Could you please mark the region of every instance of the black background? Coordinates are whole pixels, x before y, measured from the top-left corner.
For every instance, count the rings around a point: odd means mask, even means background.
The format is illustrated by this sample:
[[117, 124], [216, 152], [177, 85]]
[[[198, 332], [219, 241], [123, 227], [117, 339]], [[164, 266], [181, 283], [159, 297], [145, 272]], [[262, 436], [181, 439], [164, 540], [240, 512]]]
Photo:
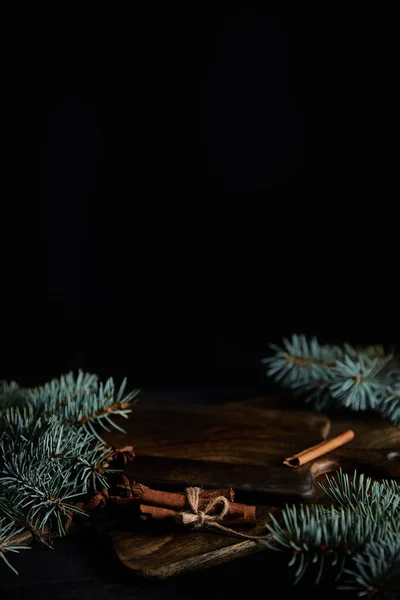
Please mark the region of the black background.
[[212, 8], [191, 2], [190, 8], [170, 5], [69, 12], [66, 8], [10, 22], [5, 62], [2, 228], [3, 251], [1, 376], [33, 384], [78, 367], [116, 378], [127, 374], [131, 383], [144, 388], [189, 385], [252, 385], [260, 380], [260, 362], [270, 343], [294, 332], [318, 335], [323, 340], [395, 344], [399, 341], [397, 236], [398, 122], [394, 13], [322, 12], [231, 3]]
[[[322, 341], [395, 344], [399, 342], [398, 305], [398, 91], [397, 11], [367, 12], [363, 7], [285, 8], [285, 4], [215, 3], [213, 7], [194, 2], [184, 5], [70, 6], [21, 8], [12, 18], [3, 12], [2, 94], [1, 297], [0, 377], [31, 385], [78, 367], [118, 378], [127, 375], [131, 385], [149, 389], [153, 397], [181, 399], [194, 402], [198, 390], [211, 386], [240, 388], [264, 385], [260, 362], [270, 343], [294, 332], [319, 336]], [[21, 576], [3, 572], [4, 597], [76, 598], [97, 597], [240, 597], [243, 585], [287, 592], [287, 563], [278, 568], [259, 555], [177, 581], [155, 584], [119, 574], [115, 559], [89, 535], [84, 540], [64, 539], [53, 553], [43, 546], [14, 557]]]

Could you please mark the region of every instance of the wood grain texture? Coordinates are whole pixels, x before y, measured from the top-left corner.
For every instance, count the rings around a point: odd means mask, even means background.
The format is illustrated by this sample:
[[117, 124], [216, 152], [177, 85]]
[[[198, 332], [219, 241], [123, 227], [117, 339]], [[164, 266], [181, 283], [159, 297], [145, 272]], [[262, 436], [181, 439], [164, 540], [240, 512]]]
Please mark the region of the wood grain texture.
[[[126, 472], [132, 479], [183, 491], [188, 481], [206, 487], [231, 487], [217, 484], [222, 480], [238, 482], [241, 477], [242, 486], [234, 485], [237, 501], [254, 500], [257, 479], [264, 505], [257, 506], [257, 525], [240, 529], [251, 535], [265, 535], [270, 512], [277, 511], [276, 506], [265, 506], [265, 498], [274, 498], [277, 504], [283, 499], [309, 501], [314, 494], [314, 482], [310, 471], [289, 474], [279, 466], [285, 455], [305, 443], [313, 444], [325, 439], [330, 429], [330, 420], [324, 415], [300, 412], [289, 414], [283, 411], [254, 407], [245, 403], [219, 405], [137, 405], [127, 425], [127, 435], [113, 434], [107, 440], [115, 446], [133, 442], [136, 458], [127, 467]], [[109, 535], [121, 562], [136, 573], [151, 578], [161, 579], [206, 568], [266, 549], [264, 544], [210, 531], [181, 530], [175, 525], [152, 527], [147, 524], [131, 527], [114, 522], [104, 526], [103, 531]]]
[[123, 423], [128, 435], [128, 439], [124, 434], [114, 433], [106, 438], [114, 445], [124, 445], [127, 439], [132, 440], [136, 455], [196, 459], [234, 464], [249, 464], [263, 466], [271, 463], [271, 455], [275, 457], [274, 463], [278, 464], [288, 451], [297, 449], [300, 445], [317, 443], [326, 438], [330, 430], [330, 419], [324, 415], [301, 411], [288, 413], [284, 411], [259, 408], [243, 403], [210, 406], [204, 405], [173, 405], [163, 406], [138, 403], [135, 407], [128, 424]]
[[186, 487], [190, 485], [203, 485], [210, 488], [233, 487], [236, 492], [247, 497], [238, 501], [275, 505], [288, 501], [311, 501], [314, 494], [314, 482], [309, 469], [291, 473], [282, 466], [282, 459], [306, 445], [312, 445], [326, 438], [330, 429], [330, 420], [324, 415], [300, 411], [288, 412], [280, 410], [254, 407], [245, 402], [220, 405], [165, 405], [137, 404], [126, 428], [129, 436], [114, 433], [111, 442], [115, 445], [121, 445], [128, 440], [133, 443], [136, 458], [127, 468], [127, 475], [138, 481], [151, 485]]
[[[165, 579], [169, 577], [199, 570], [224, 563], [265, 549], [265, 545], [261, 542], [240, 539], [213, 531], [194, 531], [178, 528], [173, 524], [169, 525], [139, 528], [135, 527], [131, 530], [124, 525], [115, 522], [104, 527], [102, 531], [108, 534], [118, 556], [122, 563], [139, 575], [157, 579]], [[265, 527], [266, 523], [270, 520], [269, 514], [278, 511], [273, 507], [257, 507], [257, 525], [250, 528], [239, 528], [243, 532], [252, 535], [259, 535], [266, 536], [268, 532]]]
[[[269, 398], [257, 398], [246, 402], [213, 406], [201, 405], [181, 406], [137, 405], [128, 426], [128, 436], [135, 448], [136, 458], [128, 467], [127, 472], [132, 478], [153, 486], [176, 486], [202, 485], [212, 488], [222, 486], [234, 488], [237, 494], [245, 495], [238, 500], [277, 506], [289, 501], [311, 502], [315, 494], [315, 477], [342, 467], [347, 470], [362, 469], [368, 474], [395, 477], [397, 470], [396, 452], [400, 447], [400, 430], [389, 423], [367, 415], [364, 423], [359, 416], [338, 419], [333, 425], [326, 415], [304, 411], [282, 410], [268, 408]], [[293, 471], [282, 465], [283, 459], [326, 438], [353, 428], [356, 438], [344, 446]], [[121, 445], [126, 438], [117, 434], [112, 441]]]
[[[372, 475], [400, 477], [400, 467], [395, 455], [400, 446], [400, 431], [388, 423], [376, 419], [342, 418], [332, 423], [326, 415], [304, 411], [282, 410], [268, 407], [268, 399], [258, 398], [248, 402], [209, 406], [197, 405], [137, 406], [128, 424], [128, 438], [135, 446], [136, 458], [126, 469], [131, 478], [165, 489], [183, 490], [188, 484], [209, 487], [233, 486], [238, 502], [257, 502], [257, 526], [244, 530], [252, 535], [265, 534], [270, 513], [278, 511], [278, 507], [286, 502], [310, 502], [317, 498], [316, 478], [341, 466], [349, 472], [357, 468]], [[120, 561], [136, 573], [151, 578], [162, 579], [227, 562], [266, 549], [262, 544], [213, 532], [180, 530], [176, 525], [128, 527], [114, 522], [106, 527]], [[284, 457], [348, 429], [354, 429], [356, 438], [346, 446], [295, 470], [281, 465]], [[112, 440], [115, 445], [126, 443], [126, 436], [115, 435]]]
[[[331, 423], [328, 436], [335, 436], [346, 430], [351, 429], [355, 432], [355, 437], [345, 448], [374, 449], [395, 449], [400, 450], [400, 427], [396, 427], [387, 420], [383, 418], [376, 412], [369, 411], [363, 412], [354, 412], [344, 409], [341, 411], [337, 411], [324, 413]], [[243, 404], [256, 408], [263, 409], [267, 409], [284, 410], [289, 415], [294, 414], [296, 407], [300, 408], [298, 400], [294, 399], [292, 395], [282, 394], [276, 397], [266, 396], [259, 396], [251, 398]]]

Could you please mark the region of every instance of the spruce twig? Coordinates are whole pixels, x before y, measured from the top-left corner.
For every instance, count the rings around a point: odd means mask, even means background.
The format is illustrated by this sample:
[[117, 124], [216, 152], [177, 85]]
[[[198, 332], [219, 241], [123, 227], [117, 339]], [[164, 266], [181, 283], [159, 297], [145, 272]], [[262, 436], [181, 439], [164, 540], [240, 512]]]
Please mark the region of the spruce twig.
[[367, 544], [364, 550], [353, 556], [353, 568], [349, 569], [345, 569], [345, 574], [352, 576], [347, 582], [339, 587], [339, 589], [356, 591], [359, 596], [377, 597], [379, 595], [394, 598], [400, 598], [400, 533], [390, 532], [384, 537]]
[[16, 382], [0, 382], [0, 555], [5, 563], [12, 568], [5, 554], [27, 547], [19, 542], [25, 539], [24, 533], [31, 531], [35, 537], [44, 542], [55, 525], [58, 535], [65, 535], [65, 525], [70, 522], [72, 514], [86, 516], [77, 499], [89, 492], [108, 488], [107, 475], [115, 470], [109, 468], [115, 450], [106, 445], [99, 433], [99, 427], [108, 430], [111, 426], [123, 431], [115, 421], [116, 416], [127, 417], [138, 395], [138, 390], [126, 393], [126, 379], [117, 391], [113, 380], [109, 379], [103, 384], [96, 375], [80, 371], [77, 377], [70, 373], [36, 388], [20, 388]]
[[341, 346], [333, 345], [321, 345], [315, 337], [309, 340], [303, 335], [293, 335], [291, 340], [284, 339], [281, 347], [271, 343], [272, 356], [268, 356], [262, 361], [266, 366], [266, 374], [282, 385], [291, 388], [316, 410], [323, 410], [336, 407], [343, 407], [356, 411], [372, 410], [377, 411], [396, 425], [400, 425], [400, 374], [398, 365], [399, 357], [392, 352], [385, 353], [383, 346], [370, 346], [363, 348], [354, 347], [347, 343]]
[[[286, 506], [279, 521], [271, 514], [271, 521], [267, 526], [278, 548], [292, 553], [288, 564], [296, 568], [294, 583], [298, 583], [313, 566], [316, 571], [315, 583], [319, 584], [324, 576], [330, 572], [335, 574], [339, 589], [347, 589], [355, 591], [360, 595], [384, 593], [391, 598], [395, 598], [400, 575], [400, 483], [394, 480], [373, 481], [362, 474], [354, 473], [351, 478], [340, 470], [332, 477], [327, 477], [327, 484], [319, 486], [335, 502], [329, 507], [322, 505], [302, 505]], [[348, 575], [349, 579], [343, 582], [343, 577]]]
[[7, 522], [7, 520], [3, 518], [0, 518], [0, 557], [4, 562], [14, 573], [18, 575], [18, 571], [14, 568], [6, 556], [6, 552], [18, 552], [21, 550], [29, 549], [31, 547], [20, 544], [15, 544], [16, 536], [22, 532], [24, 528], [15, 529], [12, 522]]

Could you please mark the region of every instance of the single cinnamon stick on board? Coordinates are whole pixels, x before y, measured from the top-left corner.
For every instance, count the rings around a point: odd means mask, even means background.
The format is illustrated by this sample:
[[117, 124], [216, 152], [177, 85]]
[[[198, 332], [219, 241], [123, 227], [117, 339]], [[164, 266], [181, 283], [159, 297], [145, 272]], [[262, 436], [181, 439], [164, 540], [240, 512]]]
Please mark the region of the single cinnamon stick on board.
[[293, 468], [298, 467], [318, 457], [322, 456], [335, 449], [351, 441], [355, 437], [354, 431], [349, 430], [333, 438], [328, 439], [316, 445], [306, 449], [292, 456], [284, 459], [283, 464]]
[[[158, 506], [152, 506], [140, 504], [140, 518], [143, 520], [150, 520], [163, 521], [169, 519], [175, 519], [180, 511]], [[256, 507], [249, 505], [243, 505], [243, 516], [233, 517], [225, 517], [222, 522], [227, 525], [250, 525], [256, 523]]]

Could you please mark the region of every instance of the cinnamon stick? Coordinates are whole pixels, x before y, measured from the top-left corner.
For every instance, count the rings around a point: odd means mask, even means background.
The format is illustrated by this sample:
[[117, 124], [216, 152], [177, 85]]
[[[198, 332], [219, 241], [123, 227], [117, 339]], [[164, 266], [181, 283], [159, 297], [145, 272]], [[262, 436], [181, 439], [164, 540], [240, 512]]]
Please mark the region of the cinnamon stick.
[[140, 514], [142, 520], [160, 520], [171, 519], [175, 518], [179, 511], [157, 506], [150, 506], [140, 504]]
[[243, 517], [230, 518], [229, 516], [223, 519], [223, 523], [227, 525], [248, 525], [256, 523], [256, 505], [243, 505], [244, 512]]
[[293, 468], [296, 468], [314, 459], [324, 455], [333, 450], [351, 441], [355, 437], [354, 431], [349, 430], [333, 438], [328, 439], [314, 446], [308, 448], [294, 455], [284, 459], [283, 464]]
[[[185, 504], [185, 497], [183, 494], [152, 489], [142, 484], [135, 484], [131, 486], [131, 488], [133, 495], [145, 501], [146, 504], [153, 505], [153, 503], [148, 500], [153, 499], [155, 503], [154, 505], [167, 506], [171, 504], [170, 508], [182, 508]], [[232, 503], [234, 499], [234, 492], [232, 488], [220, 488], [222, 489], [208, 490], [202, 490], [200, 494], [201, 498], [205, 500], [208, 500], [215, 496], [224, 496]]]
[[[140, 503], [146, 506], [151, 506], [160, 507], [177, 511], [183, 510], [186, 506], [186, 497], [182, 494], [162, 491], [152, 489], [142, 484], [137, 484], [131, 488], [133, 492], [133, 497], [121, 499], [117, 502], [121, 506], [140, 501]], [[200, 495], [201, 505], [202, 507], [212, 498], [218, 496], [223, 496], [229, 500], [228, 518], [244, 518], [244, 505], [233, 502], [234, 492], [231, 488], [225, 488], [213, 490], [203, 490]]]
[[[158, 506], [152, 506], [140, 504], [140, 518], [143, 520], [151, 520], [162, 521], [176, 518], [180, 511]], [[243, 515], [236, 517], [227, 517], [223, 519], [223, 523], [229, 525], [239, 525], [237, 526], [256, 524], [256, 506], [243, 505]]]

